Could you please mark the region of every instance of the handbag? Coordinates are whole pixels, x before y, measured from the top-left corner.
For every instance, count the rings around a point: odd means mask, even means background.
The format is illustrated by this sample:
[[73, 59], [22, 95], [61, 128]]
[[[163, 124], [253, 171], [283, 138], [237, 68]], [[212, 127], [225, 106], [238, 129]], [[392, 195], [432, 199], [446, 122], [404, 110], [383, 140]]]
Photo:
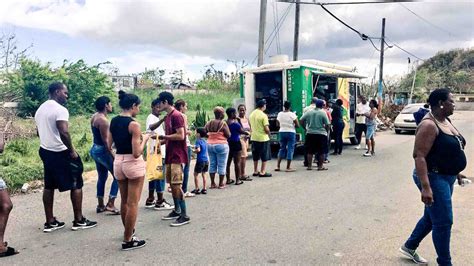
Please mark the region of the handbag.
[[146, 176], [149, 182], [150, 181], [156, 180], [160, 180], [164, 179], [163, 171], [163, 167], [162, 156], [160, 146], [160, 142], [157, 138], [155, 146], [154, 144], [153, 146], [153, 141], [149, 141], [148, 144], [146, 156], [147, 157], [146, 166]]

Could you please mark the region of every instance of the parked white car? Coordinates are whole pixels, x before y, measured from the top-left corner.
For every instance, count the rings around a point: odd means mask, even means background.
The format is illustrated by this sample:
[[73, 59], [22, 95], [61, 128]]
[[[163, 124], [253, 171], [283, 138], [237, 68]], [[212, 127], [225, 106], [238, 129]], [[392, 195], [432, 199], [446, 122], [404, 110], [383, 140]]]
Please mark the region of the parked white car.
[[413, 113], [417, 112], [420, 108], [422, 108], [424, 104], [422, 103], [419, 103], [415, 104], [409, 104], [403, 108], [403, 109], [400, 113], [396, 118], [394, 123], [395, 133], [399, 135], [402, 131], [406, 131], [415, 132], [417, 127]]

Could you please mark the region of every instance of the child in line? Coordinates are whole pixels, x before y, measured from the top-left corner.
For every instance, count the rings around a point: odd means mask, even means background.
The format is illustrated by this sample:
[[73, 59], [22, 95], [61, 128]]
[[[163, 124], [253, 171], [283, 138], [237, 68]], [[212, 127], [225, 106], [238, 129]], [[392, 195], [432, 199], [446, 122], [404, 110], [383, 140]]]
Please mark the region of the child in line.
[[[193, 147], [193, 152], [197, 154], [197, 158], [196, 163], [194, 170], [194, 175], [195, 189], [191, 192], [197, 195], [200, 194], [207, 194], [206, 183], [206, 173], [208, 172], [209, 164], [209, 160], [207, 150], [207, 143], [205, 139], [207, 136], [206, 130], [203, 128], [196, 128], [196, 140], [194, 148]], [[200, 173], [202, 176], [203, 182], [203, 186], [201, 190], [199, 188], [199, 182], [198, 177]]]

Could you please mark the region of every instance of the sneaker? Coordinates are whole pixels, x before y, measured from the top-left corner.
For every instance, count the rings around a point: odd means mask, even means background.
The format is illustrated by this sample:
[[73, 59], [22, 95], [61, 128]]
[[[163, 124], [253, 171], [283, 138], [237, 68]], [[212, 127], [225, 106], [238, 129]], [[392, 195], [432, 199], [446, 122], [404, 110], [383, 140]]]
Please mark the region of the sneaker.
[[365, 157], [370, 157], [373, 155], [369, 152], [367, 152], [362, 155]]
[[48, 232], [52, 232], [59, 229], [63, 228], [65, 225], [65, 223], [63, 222], [58, 221], [55, 217], [54, 220], [54, 221], [49, 223], [45, 223], [44, 226], [43, 232], [48, 233]]
[[122, 243], [122, 250], [125, 251], [136, 249], [143, 247], [146, 245], [146, 241], [144, 240], [140, 240], [136, 237], [132, 237], [131, 241], [128, 242], [124, 241]]
[[76, 231], [80, 229], [87, 229], [92, 228], [96, 226], [97, 226], [97, 222], [93, 221], [91, 221], [83, 217], [81, 221], [77, 222], [74, 221], [71, 229], [74, 231]]
[[197, 195], [191, 192], [187, 191], [184, 195], [184, 197], [193, 197]]
[[174, 210], [173, 210], [167, 215], [162, 217], [162, 220], [172, 220], [176, 219], [180, 217], [180, 214], [178, 213]]
[[361, 147], [362, 146], [358, 145], [353, 149], [358, 150], [362, 149], [361, 148]]
[[410, 259], [417, 264], [427, 264], [428, 262], [427, 260], [420, 256], [416, 253], [416, 250], [412, 250], [405, 247], [405, 245], [404, 245], [400, 247], [399, 251], [404, 255]]
[[187, 216], [180, 216], [179, 218], [174, 221], [174, 222], [170, 224], [170, 226], [175, 227], [177, 227], [190, 223], [190, 218]]
[[154, 205], [154, 209], [157, 210], [170, 210], [174, 209], [174, 205], [169, 204], [166, 200], [162, 200], [164, 201], [160, 204], [158, 204], [158, 202]]
[[154, 208], [155, 206], [155, 201], [146, 201], [145, 206], [145, 208]]

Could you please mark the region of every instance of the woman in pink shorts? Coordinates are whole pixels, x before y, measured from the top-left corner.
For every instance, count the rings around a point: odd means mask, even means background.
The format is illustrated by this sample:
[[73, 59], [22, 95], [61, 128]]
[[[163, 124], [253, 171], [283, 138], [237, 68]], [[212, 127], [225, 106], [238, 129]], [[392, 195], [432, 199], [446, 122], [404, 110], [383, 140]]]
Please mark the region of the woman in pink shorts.
[[140, 99], [135, 95], [119, 91], [119, 104], [123, 111], [111, 120], [108, 145], [110, 150], [113, 141], [116, 148], [116, 153], [114, 163], [114, 175], [118, 181], [121, 197], [121, 214], [122, 220], [125, 230], [122, 245], [122, 250], [129, 250], [139, 248], [145, 246], [146, 242], [135, 237], [134, 233], [138, 210], [138, 203], [141, 196], [145, 173], [145, 163], [142, 157], [144, 148], [150, 136], [147, 134], [141, 134], [140, 125], [134, 118], [139, 112]]

